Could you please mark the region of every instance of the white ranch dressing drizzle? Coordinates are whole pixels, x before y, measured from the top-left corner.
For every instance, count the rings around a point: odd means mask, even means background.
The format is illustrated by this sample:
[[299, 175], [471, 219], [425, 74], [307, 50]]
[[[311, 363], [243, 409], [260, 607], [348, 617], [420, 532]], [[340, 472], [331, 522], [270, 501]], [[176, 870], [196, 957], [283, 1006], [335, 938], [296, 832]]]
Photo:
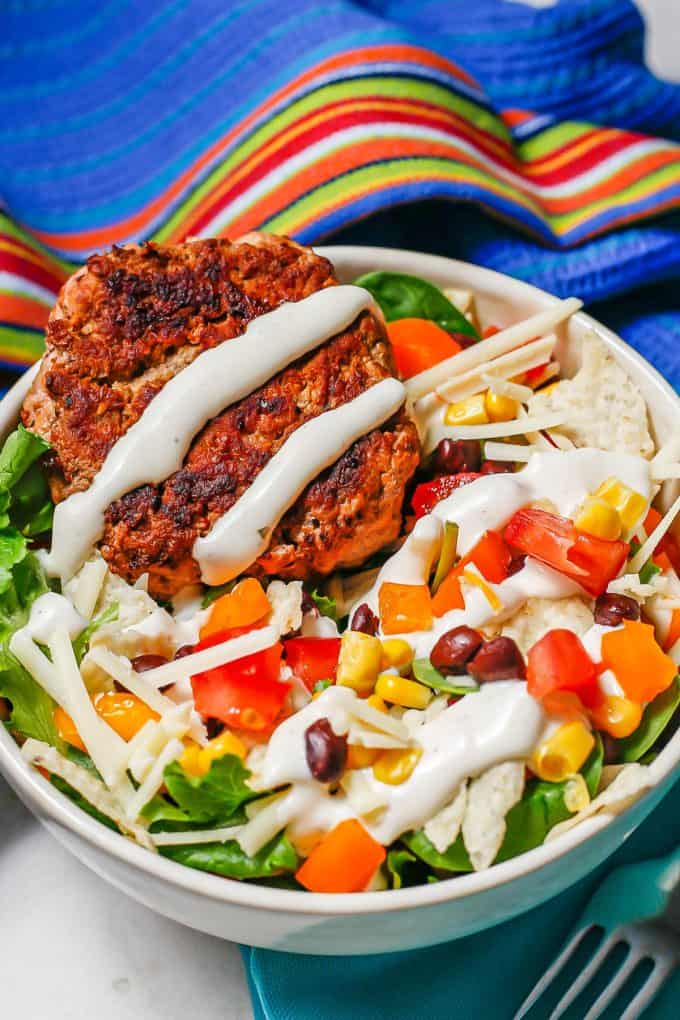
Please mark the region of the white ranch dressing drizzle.
[[75, 608], [69, 599], [54, 592], [46, 592], [35, 600], [32, 604], [28, 621], [20, 631], [27, 634], [35, 641], [46, 646], [56, 629], [64, 627], [72, 641], [87, 626], [87, 621]]
[[[548, 499], [560, 515], [570, 517], [594, 489], [609, 477], [615, 476], [649, 500], [651, 495], [650, 462], [636, 456], [583, 448], [569, 451], [547, 451], [534, 453], [526, 467], [516, 473], [485, 476], [455, 491], [451, 496], [437, 504], [431, 514], [421, 518], [401, 549], [384, 564], [371, 590], [361, 598], [378, 615], [378, 591], [385, 581], [406, 584], [428, 584], [432, 563], [438, 554], [445, 521], [455, 522], [459, 527], [458, 552], [464, 556], [488, 530], [500, 530], [516, 510], [533, 503]], [[483, 592], [475, 588], [465, 588], [466, 609], [451, 611], [435, 619], [432, 630], [399, 634], [414, 647], [416, 657], [427, 656], [441, 635], [453, 627], [465, 624], [477, 628], [509, 618], [530, 598], [561, 599], [582, 591], [578, 585], [556, 571], [528, 557], [524, 568], [501, 583], [488, 585], [498, 596], [504, 608], [495, 614]]]
[[[527, 693], [525, 683], [518, 681], [505, 681], [483, 686], [479, 692], [466, 696], [418, 728], [414, 735], [414, 745], [422, 749], [422, 756], [409, 779], [399, 786], [388, 786], [376, 780], [370, 768], [360, 770], [370, 788], [386, 801], [386, 806], [374, 816], [362, 817], [361, 822], [379, 842], [387, 845], [405, 831], [419, 828], [450, 801], [461, 781], [503, 762], [527, 758], [544, 732], [546, 719], [540, 704]], [[340, 794], [332, 797], [325, 786], [313, 779], [306, 761], [304, 732], [318, 718], [328, 718], [335, 732], [342, 735], [348, 731], [352, 703], [357, 697], [349, 688], [332, 687], [279, 726], [272, 736], [257, 775], [257, 788], [267, 789], [291, 782], [293, 796], [286, 811], [293, 835], [328, 830], [344, 818], [357, 817], [348, 800]]]
[[114, 501], [142, 484], [160, 483], [180, 468], [195, 436], [222, 410], [251, 393], [296, 359], [314, 349], [350, 325], [362, 311], [369, 309], [380, 315], [370, 294], [362, 288], [347, 285], [325, 288], [295, 303], [288, 303], [251, 321], [244, 333], [200, 354], [194, 361], [166, 383], [140, 417], [114, 445], [88, 489], [71, 495], [55, 507], [52, 549], [44, 561], [47, 571], [66, 580], [77, 571], [103, 532], [105, 510]]
[[227, 513], [217, 520], [207, 535], [196, 539], [192, 554], [199, 564], [203, 582], [212, 585], [221, 584], [237, 576], [266, 550], [274, 527], [308, 484], [335, 461], [360, 437], [382, 424], [398, 410], [405, 400], [404, 386], [395, 378], [386, 378], [349, 402], [317, 416], [296, 429]]

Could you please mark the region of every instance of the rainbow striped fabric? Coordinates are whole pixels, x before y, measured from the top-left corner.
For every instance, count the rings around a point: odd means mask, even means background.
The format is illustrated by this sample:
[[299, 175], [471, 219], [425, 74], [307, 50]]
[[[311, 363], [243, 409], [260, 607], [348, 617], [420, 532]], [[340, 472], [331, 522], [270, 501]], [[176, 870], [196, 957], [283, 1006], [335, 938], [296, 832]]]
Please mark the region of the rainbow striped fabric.
[[[642, 22], [631, 0], [561, 0], [541, 10], [517, 0], [299, 0], [294, 6], [275, 0], [157, 0], [87, 3], [82, 0], [6, 0], [0, 13], [0, 364], [18, 371], [40, 354], [47, 312], [65, 278], [94, 250], [148, 238], [169, 244], [193, 236], [236, 236], [256, 226], [311, 242], [339, 233], [374, 240], [399, 234], [400, 242], [467, 258], [594, 301], [671, 277], [678, 272], [680, 187], [680, 89], [654, 80], [642, 63]], [[396, 209], [423, 199], [417, 215]], [[384, 211], [358, 231], [349, 225]]]

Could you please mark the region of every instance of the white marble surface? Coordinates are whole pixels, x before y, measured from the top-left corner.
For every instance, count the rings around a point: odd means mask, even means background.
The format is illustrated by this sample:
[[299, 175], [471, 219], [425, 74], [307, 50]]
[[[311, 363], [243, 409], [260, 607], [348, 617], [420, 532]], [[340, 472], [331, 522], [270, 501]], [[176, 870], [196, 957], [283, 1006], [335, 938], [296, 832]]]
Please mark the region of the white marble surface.
[[[68, 855], [34, 820], [0, 778], [0, 878], [2, 882], [2, 911], [0, 915], [0, 981], [2, 985], [2, 1016], [24, 1016], [34, 1020], [250, 1020], [252, 1015], [238, 951], [234, 946], [200, 934], [158, 916], [114, 890]], [[648, 60], [656, 73], [680, 81], [680, 0], [637, 0], [648, 21]]]

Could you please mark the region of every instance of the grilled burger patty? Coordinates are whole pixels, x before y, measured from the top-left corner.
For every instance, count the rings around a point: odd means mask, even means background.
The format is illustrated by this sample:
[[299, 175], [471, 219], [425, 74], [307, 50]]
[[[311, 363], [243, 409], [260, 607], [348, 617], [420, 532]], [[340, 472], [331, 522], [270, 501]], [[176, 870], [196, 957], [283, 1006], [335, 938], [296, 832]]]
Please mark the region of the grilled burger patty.
[[[285, 238], [250, 234], [241, 241], [199, 240], [168, 248], [150, 244], [120, 248], [93, 257], [63, 287], [48, 323], [44, 361], [22, 410], [23, 424], [52, 444], [45, 464], [55, 503], [88, 487], [115, 442], [139, 417], [161, 387], [203, 351], [243, 333], [250, 321], [286, 301], [299, 301], [319, 289], [337, 284], [329, 261]], [[112, 570], [131, 582], [148, 571], [150, 593], [165, 598], [201, 577], [191, 547], [236, 501], [295, 429], [323, 412], [340, 406], [395, 371], [383, 324], [366, 311], [349, 328], [272, 378], [267, 384], [225, 410], [197, 435], [181, 469], [161, 484], [141, 486], [110, 505], [100, 549]], [[302, 579], [356, 565], [399, 536], [405, 488], [419, 463], [419, 443], [415, 427], [403, 411], [353, 445], [336, 463], [311, 483], [275, 530], [269, 547], [248, 573]]]

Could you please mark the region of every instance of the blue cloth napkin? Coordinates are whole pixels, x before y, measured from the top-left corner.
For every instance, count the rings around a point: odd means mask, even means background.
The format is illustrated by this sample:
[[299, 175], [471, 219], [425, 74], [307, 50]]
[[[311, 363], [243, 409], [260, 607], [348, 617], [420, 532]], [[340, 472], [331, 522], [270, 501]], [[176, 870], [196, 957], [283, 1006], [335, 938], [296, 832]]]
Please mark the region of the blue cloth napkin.
[[[256, 1020], [509, 1020], [556, 954], [598, 882], [617, 865], [665, 854], [680, 843], [680, 785], [676, 783], [672, 791], [613, 857], [576, 886], [531, 911], [494, 928], [460, 940], [410, 952], [362, 957], [313, 957], [246, 948], [242, 949]], [[680, 1012], [680, 973], [676, 975], [645, 1014], [645, 1020], [676, 1020]], [[604, 1020], [615, 1020], [622, 1012], [613, 1005]], [[583, 1010], [568, 1013], [570, 1020], [583, 1020]], [[532, 1013], [532, 1020], [547, 1020], [547, 1013]]]

